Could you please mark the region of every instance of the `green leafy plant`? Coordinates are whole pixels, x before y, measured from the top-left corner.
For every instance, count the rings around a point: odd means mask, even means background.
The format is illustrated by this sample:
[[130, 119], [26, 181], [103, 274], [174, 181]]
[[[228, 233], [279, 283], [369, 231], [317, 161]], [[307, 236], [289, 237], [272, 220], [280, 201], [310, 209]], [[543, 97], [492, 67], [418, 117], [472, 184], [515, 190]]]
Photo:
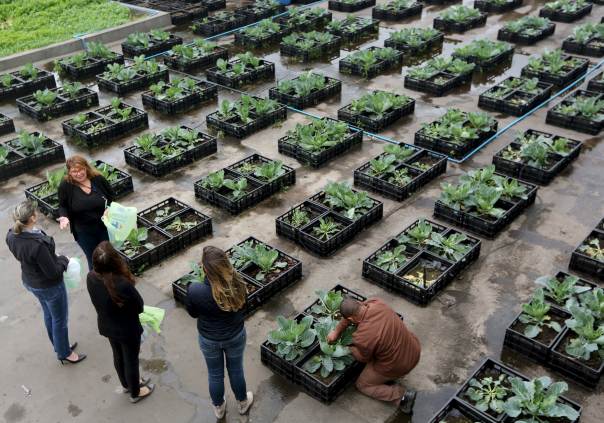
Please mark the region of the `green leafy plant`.
[[244, 196], [246, 193], [248, 185], [247, 179], [242, 177], [235, 180], [228, 179], [224, 179], [223, 186], [231, 191], [231, 195], [235, 201], [236, 200]]
[[396, 157], [393, 155], [384, 155], [370, 161], [370, 165], [368, 169], [367, 173], [375, 177], [379, 177], [388, 173], [392, 173], [395, 169]]
[[10, 152], [10, 150], [5, 147], [1, 145], [0, 146], [0, 165], [4, 165], [9, 163], [9, 159], [8, 159]]
[[18, 143], [20, 148], [24, 149], [26, 154], [29, 155], [36, 154], [45, 150], [44, 145], [46, 138], [45, 136], [41, 134], [29, 133], [21, 129], [18, 134]]
[[588, 3], [584, 0], [555, 0], [544, 5], [544, 9], [553, 10], [557, 10], [566, 13], [574, 13], [580, 10], [585, 7]]
[[333, 290], [329, 291], [325, 290], [316, 290], [315, 293], [318, 297], [318, 302], [311, 307], [311, 312], [316, 315], [321, 319], [326, 318], [335, 320], [341, 317], [339, 309], [343, 299], [341, 292]]
[[388, 182], [402, 187], [408, 184], [414, 178], [409, 174], [409, 170], [406, 168], [402, 168], [395, 170], [386, 178]]
[[571, 305], [570, 310], [572, 318], [565, 321], [567, 327], [579, 337], [571, 339], [564, 351], [571, 356], [583, 360], [589, 360], [594, 353], [600, 360], [604, 360], [604, 322], [597, 323], [596, 320], [590, 310], [575, 305]]
[[287, 94], [293, 93], [296, 96], [303, 97], [307, 96], [313, 92], [323, 89], [326, 85], [326, 79], [324, 75], [316, 73], [311, 70], [302, 74], [291, 80], [284, 80], [279, 82], [277, 86], [278, 91]]
[[224, 170], [218, 170], [220, 171], [213, 172], [209, 174], [204, 178], [202, 182], [202, 186], [207, 189], [212, 189], [210, 190], [216, 191], [222, 188], [224, 181]]
[[491, 410], [500, 415], [503, 411], [504, 401], [509, 394], [509, 389], [504, 385], [507, 381], [507, 375], [502, 373], [498, 378], [487, 377], [480, 379], [472, 378], [469, 382], [470, 386], [467, 391], [467, 395], [477, 409], [483, 412]]
[[414, 154], [417, 150], [410, 146], [402, 145], [389, 144], [384, 146], [384, 152], [391, 155], [395, 156], [398, 162], [402, 162]]
[[456, 261], [460, 261], [472, 247], [465, 242], [469, 240], [466, 235], [462, 233], [454, 233], [446, 237], [441, 234], [436, 232], [432, 232], [429, 239], [427, 241], [427, 245], [431, 247], [438, 254], [448, 259]]
[[267, 275], [274, 272], [279, 273], [283, 269], [287, 267], [287, 261], [278, 261], [279, 255], [278, 250], [270, 248], [265, 245], [260, 243], [253, 245], [250, 243], [245, 243], [235, 247], [233, 256], [235, 268], [241, 268], [248, 263], [252, 263], [259, 267], [260, 271], [256, 274], [255, 279], [261, 282], [265, 280]]
[[335, 371], [342, 371], [354, 361], [348, 345], [352, 344], [352, 335], [355, 329], [352, 325], [348, 327], [334, 344], [329, 344], [326, 339], [328, 334], [334, 329], [337, 322], [333, 321], [323, 321], [316, 324], [315, 327], [320, 346], [320, 352], [307, 361], [302, 368], [308, 372], [313, 374], [319, 371], [321, 378], [327, 378]]
[[304, 124], [296, 124], [295, 128], [287, 132], [289, 142], [296, 144], [305, 150], [312, 152], [319, 152], [329, 148], [343, 141], [349, 133], [348, 126], [344, 122], [327, 119], [313, 119], [310, 123]]
[[37, 104], [40, 108], [44, 107], [48, 107], [54, 103], [58, 95], [56, 91], [52, 91], [48, 89], [38, 90], [32, 95]]
[[[456, 75], [460, 75], [472, 72], [476, 65], [473, 63], [469, 63], [457, 58], [445, 57], [438, 56], [425, 62], [421, 65], [412, 67], [408, 72], [408, 76], [417, 79], [426, 80], [431, 78], [440, 72], [445, 72], [452, 73]], [[448, 80], [448, 79], [439, 80], [438, 78], [433, 81], [438, 84], [442, 84]]]
[[[442, 33], [434, 28], [403, 28], [390, 34], [390, 39], [399, 44], [407, 45], [411, 47], [418, 47]], [[411, 0], [400, 0], [403, 1], [413, 1]]]
[[327, 217], [325, 218], [319, 218], [319, 225], [314, 227], [312, 230], [313, 235], [315, 235], [318, 239], [323, 240], [327, 240], [332, 237], [340, 231], [343, 226], [339, 223], [334, 221], [332, 218]]
[[504, 25], [504, 29], [511, 32], [525, 35], [530, 36], [539, 34], [549, 26], [551, 22], [548, 18], [544, 18], [535, 16], [524, 16], [514, 21], [508, 22]]
[[31, 63], [26, 63], [19, 71], [19, 75], [24, 78], [31, 80], [33, 80], [37, 78], [39, 73], [38, 69]]
[[36, 191], [36, 195], [41, 198], [57, 193], [59, 186], [61, 182], [64, 178], [66, 174], [66, 167], [61, 167], [61, 168], [46, 172], [46, 180], [45, 184]]
[[123, 243], [119, 248], [126, 256], [130, 258], [134, 257], [141, 252], [142, 249], [150, 250], [156, 247], [155, 245], [149, 242], [145, 242], [148, 238], [148, 229], [145, 227], [133, 228]]
[[531, 339], [536, 338], [542, 331], [543, 327], [547, 327], [559, 333], [562, 329], [558, 322], [552, 321], [549, 312], [551, 308], [550, 305], [545, 302], [544, 292], [542, 288], [536, 289], [530, 302], [522, 304], [522, 312], [519, 317], [519, 321], [525, 325], [524, 332], [524, 336]]
[[543, 288], [545, 296], [549, 298], [558, 305], [563, 306], [569, 300], [585, 292], [590, 290], [590, 286], [578, 286], [579, 278], [572, 275], [566, 275], [562, 281], [558, 280], [556, 277], [548, 276], [542, 276], [536, 279], [535, 283]]
[[272, 181], [285, 173], [282, 162], [278, 160], [274, 160], [263, 164], [257, 167], [254, 172], [254, 176], [255, 176], [262, 180], [267, 181]]
[[287, 221], [293, 226], [297, 228], [301, 227], [306, 224], [310, 222], [310, 217], [309, 213], [302, 209], [294, 209], [291, 215]]
[[359, 113], [365, 113], [378, 118], [382, 118], [384, 114], [399, 108], [413, 100], [405, 95], [400, 95], [382, 91], [375, 91], [364, 95], [358, 99], [352, 101], [349, 107], [352, 112]]
[[202, 266], [194, 262], [190, 262], [191, 272], [180, 279], [184, 283], [205, 283], [206, 276]]
[[66, 93], [71, 99], [76, 98], [81, 91], [85, 88], [84, 85], [76, 81], [77, 82], [69, 83], [64, 83], [62, 87], [62, 91]]
[[413, 227], [408, 230], [397, 238], [397, 241], [404, 244], [409, 244], [423, 247], [428, 244], [434, 232], [434, 229], [431, 224], [424, 219], [420, 219], [418, 223]]
[[14, 79], [12, 75], [8, 73], [6, 74], [2, 74], [0, 77], [0, 83], [3, 87], [7, 88], [11, 86]]
[[600, 261], [604, 261], [604, 249], [600, 245], [600, 239], [596, 237], [590, 239], [579, 247], [579, 251], [596, 260]]
[[482, 60], [487, 60], [495, 57], [505, 52], [512, 50], [513, 48], [509, 43], [498, 41], [494, 41], [486, 39], [476, 39], [465, 45], [454, 50], [453, 55], [467, 61], [468, 59], [475, 58]]
[[407, 9], [418, 4], [416, 0], [393, 0], [387, 3], [376, 5], [375, 8], [379, 10], [400, 11]]
[[375, 264], [382, 269], [387, 271], [391, 273], [395, 273], [404, 264], [407, 262], [407, 257], [405, 253], [406, 248], [405, 245], [399, 245], [391, 249], [386, 250], [377, 255], [375, 259]]
[[312, 316], [305, 316], [299, 323], [293, 319], [286, 319], [282, 316], [277, 316], [278, 329], [269, 332], [268, 337], [268, 342], [275, 346], [275, 351], [278, 356], [288, 361], [292, 361], [300, 357], [307, 348], [312, 345], [316, 338], [316, 334], [311, 328], [313, 321]]
[[444, 20], [462, 23], [470, 20], [475, 19], [481, 16], [480, 10], [461, 5], [455, 5], [449, 7], [439, 14], [439, 17]]
[[356, 220], [367, 211], [373, 207], [374, 203], [364, 191], [353, 191], [347, 183], [329, 182], [325, 188], [325, 202], [332, 207], [344, 211], [344, 215], [350, 219]]
[[182, 221], [182, 219], [178, 216], [174, 218], [174, 219], [170, 224], [165, 227], [165, 229], [179, 233], [182, 232], [189, 230], [193, 228], [198, 225], [198, 221], [190, 221], [188, 222]]

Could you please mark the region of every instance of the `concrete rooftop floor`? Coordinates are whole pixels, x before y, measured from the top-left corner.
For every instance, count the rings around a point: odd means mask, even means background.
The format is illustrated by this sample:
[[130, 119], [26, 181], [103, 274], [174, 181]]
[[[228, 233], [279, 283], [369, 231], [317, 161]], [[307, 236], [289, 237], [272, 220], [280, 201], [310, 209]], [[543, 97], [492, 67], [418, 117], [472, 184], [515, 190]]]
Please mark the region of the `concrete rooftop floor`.
[[[252, 235], [302, 260], [304, 278], [261, 308], [246, 321], [248, 336], [245, 364], [247, 383], [257, 396], [249, 416], [238, 416], [232, 394], [227, 387], [227, 422], [426, 422], [442, 406], [485, 356], [501, 359], [530, 376], [548, 374], [548, 370], [501, 350], [505, 329], [533, 290], [536, 276], [568, 269], [570, 254], [604, 215], [603, 190], [604, 144], [601, 136], [595, 137], [544, 124], [547, 106], [511, 129], [462, 165], [448, 164], [447, 172], [401, 204], [370, 193], [384, 202], [384, 218], [330, 258], [317, 258], [275, 233], [275, 218], [322, 188], [329, 181], [352, 181], [352, 170], [382, 152], [382, 143], [365, 138], [362, 147], [334, 160], [319, 171], [311, 169], [277, 152], [277, 139], [305, 117], [292, 112], [281, 126], [269, 128], [241, 141], [227, 137], [219, 140], [218, 152], [159, 180], [126, 166], [123, 151], [140, 132], [88, 152], [63, 135], [60, 124], [67, 116], [41, 124], [19, 114], [14, 102], [0, 104], [0, 112], [14, 118], [17, 128], [40, 130], [65, 146], [66, 156], [77, 153], [106, 161], [132, 174], [135, 191], [120, 202], [142, 209], [172, 196], [213, 217], [214, 235], [143, 273], [137, 285], [147, 303], [167, 309], [162, 335], [149, 337], [143, 344], [140, 364], [158, 386], [153, 398], [133, 407], [120, 393], [107, 340], [98, 335], [95, 313], [84, 287], [70, 292], [70, 336], [89, 357], [82, 365], [62, 367], [56, 361], [44, 332], [40, 306], [20, 285], [20, 268], [2, 241], [0, 245], [0, 267], [4, 272], [0, 286], [1, 387], [0, 410], [6, 423], [103, 422], [214, 422], [207, 389], [206, 369], [197, 344], [196, 322], [172, 300], [171, 282], [189, 270], [189, 262], [199, 259], [202, 247], [211, 244], [225, 249]], [[454, 181], [464, 171], [491, 163], [492, 155], [512, 140], [516, 132], [533, 128], [585, 141], [580, 157], [547, 187], [540, 188], [536, 202], [494, 240], [484, 240], [480, 258], [426, 307], [419, 307], [361, 278], [362, 260], [418, 217], [431, 218], [441, 181]], [[319, 403], [261, 365], [259, 349], [279, 314], [288, 316], [312, 303], [315, 289], [332, 287], [338, 282], [365, 295], [381, 297], [405, 317], [406, 324], [418, 335], [423, 347], [421, 362], [403, 383], [419, 391], [413, 418], [397, 416], [393, 407], [367, 398], [351, 387], [330, 406]], [[518, 76], [529, 55], [558, 47], [576, 24], [600, 21], [604, 8], [595, 4], [592, 13], [575, 24], [557, 23], [556, 34], [530, 47], [517, 47], [511, 67], [498, 74], [485, 77], [476, 76], [470, 88], [437, 99], [403, 88], [403, 73], [382, 75], [370, 81], [338, 74], [337, 61], [305, 65], [285, 63], [276, 49], [264, 56], [276, 64], [278, 81], [311, 68], [344, 81], [341, 98], [333, 99], [306, 111], [323, 116], [336, 117], [336, 110], [367, 91], [380, 88], [417, 98], [416, 114], [397, 123], [382, 134], [410, 144], [421, 123], [433, 121], [450, 106], [476, 112], [479, 93], [510, 75]], [[195, 199], [192, 181], [256, 152], [280, 160], [297, 170], [297, 184], [235, 217]], [[506, 21], [528, 14], [536, 15], [544, 2], [528, 0], [524, 6], [504, 15], [489, 15], [486, 27], [447, 36], [442, 52], [450, 53], [456, 44], [480, 37], [496, 39], [497, 30]], [[24, 199], [23, 190], [41, 181], [53, 165], [0, 183], [0, 228], [9, 228], [11, 206]], [[591, 391], [570, 383], [569, 397], [583, 405], [582, 423], [601, 423], [604, 410], [603, 384]], [[215, 102], [173, 120], [149, 111], [151, 132], [182, 123], [205, 130], [205, 116], [217, 108]], [[404, 26], [431, 26], [434, 15], [445, 7], [425, 6], [421, 17], [396, 24], [381, 22], [379, 37], [361, 46], [381, 45], [391, 31]], [[56, 223], [44, 218], [40, 225], [57, 240], [57, 251], [70, 256], [82, 254], [69, 233], [60, 231]], [[247, 91], [266, 96], [274, 82], [253, 86]], [[142, 108], [141, 91], [125, 97], [126, 102]], [[495, 115], [501, 127], [513, 120], [507, 115]], [[218, 98], [236, 99], [238, 95], [222, 89]], [[107, 105], [112, 95], [100, 92], [101, 105]], [[370, 7], [355, 15], [371, 16]], [[193, 38], [191, 32], [183, 32], [187, 41]], [[333, 12], [334, 19], [344, 17], [343, 13]], [[40, 65], [49, 67], [53, 57]]]

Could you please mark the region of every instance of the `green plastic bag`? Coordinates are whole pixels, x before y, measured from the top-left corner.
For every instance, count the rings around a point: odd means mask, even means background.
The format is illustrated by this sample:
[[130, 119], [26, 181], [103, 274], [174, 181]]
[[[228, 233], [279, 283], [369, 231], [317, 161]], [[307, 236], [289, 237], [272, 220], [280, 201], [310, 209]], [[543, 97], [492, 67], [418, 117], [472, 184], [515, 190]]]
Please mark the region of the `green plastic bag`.
[[149, 306], [144, 305], [144, 312], [139, 314], [139, 319], [142, 325], [147, 329], [159, 334], [161, 331], [160, 326], [164, 318], [165, 314], [165, 310], [161, 308]]
[[75, 257], [71, 257], [68, 264], [67, 268], [63, 275], [63, 279], [66, 287], [69, 289], [76, 289], [80, 286], [82, 279], [82, 268], [80, 259]]
[[137, 209], [134, 207], [127, 207], [113, 201], [102, 218], [103, 222], [107, 228], [110, 243], [120, 245], [125, 240], [132, 230], [137, 228]]

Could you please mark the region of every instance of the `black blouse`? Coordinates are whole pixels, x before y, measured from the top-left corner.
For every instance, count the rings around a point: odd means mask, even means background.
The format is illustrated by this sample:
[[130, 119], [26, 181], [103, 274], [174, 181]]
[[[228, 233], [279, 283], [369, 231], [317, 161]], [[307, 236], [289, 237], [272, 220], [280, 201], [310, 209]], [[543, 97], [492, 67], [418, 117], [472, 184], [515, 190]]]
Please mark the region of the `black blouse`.
[[71, 231], [81, 232], [102, 226], [101, 218], [105, 210], [106, 206], [109, 206], [113, 199], [113, 192], [111, 187], [107, 181], [100, 175], [91, 179], [91, 191], [88, 195], [78, 186], [70, 183], [66, 180], [62, 181], [58, 189], [59, 205], [59, 215], [63, 217], [68, 217], [70, 221]]

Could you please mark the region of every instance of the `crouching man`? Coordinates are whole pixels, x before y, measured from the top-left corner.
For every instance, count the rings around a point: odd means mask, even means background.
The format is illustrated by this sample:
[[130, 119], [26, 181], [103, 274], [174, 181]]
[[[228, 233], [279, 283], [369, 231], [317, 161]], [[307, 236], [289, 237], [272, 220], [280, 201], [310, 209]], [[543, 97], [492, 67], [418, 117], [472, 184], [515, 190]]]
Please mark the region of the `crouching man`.
[[420, 358], [421, 347], [417, 338], [406, 326], [396, 313], [380, 299], [372, 298], [362, 303], [346, 296], [339, 307], [343, 318], [332, 332], [327, 337], [328, 342], [334, 343], [351, 323], [357, 326], [350, 349], [355, 359], [366, 364], [355, 385], [358, 390], [367, 396], [392, 403], [399, 407], [402, 412], [409, 414], [412, 410], [416, 395], [414, 390], [406, 390], [403, 386], [392, 382], [408, 374], [417, 364]]

